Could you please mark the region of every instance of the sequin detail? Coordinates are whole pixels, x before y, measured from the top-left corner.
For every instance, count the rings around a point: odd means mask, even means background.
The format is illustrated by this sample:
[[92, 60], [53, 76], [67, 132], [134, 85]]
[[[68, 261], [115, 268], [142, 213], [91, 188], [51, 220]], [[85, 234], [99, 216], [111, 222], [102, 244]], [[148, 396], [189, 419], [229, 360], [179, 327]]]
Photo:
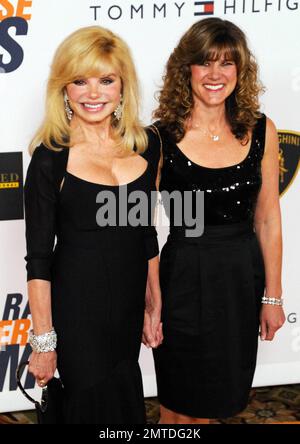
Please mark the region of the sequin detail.
[[[201, 191], [205, 192], [204, 198], [205, 224], [210, 225], [237, 223], [253, 219], [258, 194], [262, 184], [261, 163], [264, 151], [265, 139], [266, 118], [264, 114], [258, 121], [253, 131], [252, 141], [248, 154], [244, 160], [237, 164], [222, 168], [209, 168], [196, 164], [186, 157], [169, 135], [165, 129], [160, 129], [163, 141], [163, 165], [161, 174], [160, 191], [165, 190], [171, 192], [177, 190], [181, 192], [190, 190], [194, 192]], [[172, 226], [172, 213], [169, 220]]]

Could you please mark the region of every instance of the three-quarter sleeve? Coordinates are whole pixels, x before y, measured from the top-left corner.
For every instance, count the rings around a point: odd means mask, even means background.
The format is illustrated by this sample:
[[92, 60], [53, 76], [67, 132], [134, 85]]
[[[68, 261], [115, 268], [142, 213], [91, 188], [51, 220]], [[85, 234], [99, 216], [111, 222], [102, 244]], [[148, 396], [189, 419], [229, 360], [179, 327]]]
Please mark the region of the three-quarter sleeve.
[[162, 146], [162, 142], [159, 130], [155, 125], [152, 125], [148, 127], [147, 126], [146, 130], [148, 138], [148, 145], [145, 151], [142, 155], [147, 161], [150, 165], [156, 180], [157, 175], [159, 162], [161, 154]]
[[[152, 126], [146, 129], [147, 134], [148, 138], [148, 145], [143, 155], [144, 159], [148, 162], [152, 172], [151, 191], [156, 191], [155, 185], [158, 168], [159, 160], [160, 159], [161, 143], [160, 138], [158, 134], [157, 129]], [[157, 232], [153, 220], [150, 220], [148, 226], [144, 228], [145, 247], [147, 258], [148, 260], [155, 257], [159, 254], [159, 247], [157, 237]]]
[[25, 258], [27, 262], [27, 280], [36, 279], [51, 281], [51, 268], [55, 238], [56, 224], [56, 195], [55, 182], [53, 172], [53, 152], [41, 144], [34, 152], [27, 173], [24, 190], [25, 212], [26, 234], [27, 254]]
[[145, 249], [146, 251], [146, 256], [148, 260], [149, 260], [155, 257], [159, 254], [159, 247], [157, 238], [157, 234], [156, 230], [154, 226], [153, 226], [144, 227]]

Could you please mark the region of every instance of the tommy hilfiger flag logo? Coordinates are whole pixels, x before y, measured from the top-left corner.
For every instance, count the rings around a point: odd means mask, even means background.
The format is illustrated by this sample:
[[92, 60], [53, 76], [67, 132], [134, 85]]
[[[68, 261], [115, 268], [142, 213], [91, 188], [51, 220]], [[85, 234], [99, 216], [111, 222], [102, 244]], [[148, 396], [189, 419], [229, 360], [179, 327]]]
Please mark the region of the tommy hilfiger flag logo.
[[197, 8], [194, 14], [195, 16], [208, 15], [213, 15], [214, 13], [214, 1], [199, 1], [194, 3]]

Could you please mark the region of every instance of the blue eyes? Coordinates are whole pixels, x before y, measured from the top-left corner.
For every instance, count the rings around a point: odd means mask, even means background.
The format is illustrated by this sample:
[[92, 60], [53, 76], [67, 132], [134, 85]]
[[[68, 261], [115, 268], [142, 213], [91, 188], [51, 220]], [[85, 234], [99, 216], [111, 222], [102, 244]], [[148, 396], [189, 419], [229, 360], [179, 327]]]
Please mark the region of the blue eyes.
[[86, 83], [82, 80], [75, 80], [73, 83], [76, 85], [80, 85], [78, 86], [83, 85]]
[[113, 83], [113, 79], [109, 78], [104, 78], [106, 79], [102, 79], [101, 82], [106, 85], [108, 85], [112, 83]]
[[[114, 80], [110, 78], [101, 78], [103, 79], [99, 79], [100, 83], [105, 85], [109, 85], [114, 82]], [[79, 80], [75, 80], [73, 83], [78, 86], [83, 86], [87, 84], [87, 81], [83, 79], [77, 79]]]

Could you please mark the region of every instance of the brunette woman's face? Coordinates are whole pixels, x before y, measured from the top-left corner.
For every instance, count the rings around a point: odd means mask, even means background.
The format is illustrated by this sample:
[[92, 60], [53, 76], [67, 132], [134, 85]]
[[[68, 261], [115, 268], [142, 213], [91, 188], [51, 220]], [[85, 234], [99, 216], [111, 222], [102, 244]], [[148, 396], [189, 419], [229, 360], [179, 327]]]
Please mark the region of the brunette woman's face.
[[87, 123], [100, 123], [107, 119], [110, 120], [112, 114], [120, 102], [122, 84], [120, 76], [112, 69], [106, 74], [99, 74], [99, 77], [80, 78], [71, 83], [66, 86], [66, 90], [71, 108], [73, 110], [74, 116]]
[[220, 58], [214, 61], [207, 61], [200, 65], [191, 65], [191, 86], [195, 104], [198, 100], [207, 107], [213, 107], [225, 104], [225, 101], [235, 89], [237, 82], [237, 67], [234, 61], [227, 60], [222, 56]]

